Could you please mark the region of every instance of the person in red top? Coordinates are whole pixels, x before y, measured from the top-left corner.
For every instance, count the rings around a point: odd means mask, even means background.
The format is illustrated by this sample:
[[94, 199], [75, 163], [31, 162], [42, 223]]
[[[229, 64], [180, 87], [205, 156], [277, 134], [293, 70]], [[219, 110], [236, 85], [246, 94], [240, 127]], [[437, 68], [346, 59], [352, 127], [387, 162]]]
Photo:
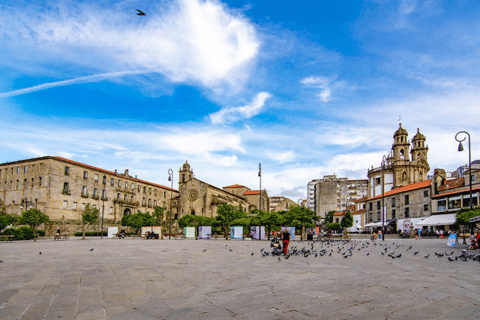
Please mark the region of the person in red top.
[[287, 252], [290, 239], [290, 234], [288, 229], [285, 229], [283, 233], [282, 232], [283, 240], [283, 253], [286, 255], [288, 251]]

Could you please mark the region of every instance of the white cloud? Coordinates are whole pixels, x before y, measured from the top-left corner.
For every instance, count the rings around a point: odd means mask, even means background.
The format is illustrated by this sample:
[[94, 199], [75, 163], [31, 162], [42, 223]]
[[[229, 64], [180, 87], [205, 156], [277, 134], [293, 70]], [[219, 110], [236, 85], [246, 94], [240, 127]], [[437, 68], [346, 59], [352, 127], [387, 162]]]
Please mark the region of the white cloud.
[[[179, 0], [169, 7], [152, 7], [145, 17], [138, 17], [130, 11], [99, 7], [93, 4], [70, 5], [67, 11], [61, 2], [53, 5], [46, 11], [33, 5], [15, 11], [15, 22], [9, 20], [8, 8], [0, 9], [0, 23], [2, 30], [0, 37], [3, 43], [24, 51], [35, 59], [45, 62], [49, 59], [64, 60], [99, 70], [137, 69], [158, 71], [174, 83], [198, 83], [210, 88], [224, 84], [235, 85], [241, 84], [247, 77], [246, 70], [257, 54], [260, 44], [254, 26], [238, 11], [232, 11], [220, 2], [209, 0]], [[6, 40], [17, 39], [15, 43]]]
[[240, 135], [226, 132], [206, 130], [205, 132], [196, 133], [187, 130], [178, 133], [168, 134], [169, 133], [158, 134], [156, 138], [157, 142], [162, 146], [167, 146], [169, 150], [179, 152], [185, 155], [199, 155], [225, 151], [230, 151], [245, 152], [244, 148], [241, 145], [242, 140]]
[[268, 98], [272, 97], [271, 93], [265, 92], [259, 92], [253, 99], [251, 103], [244, 106], [238, 107], [230, 107], [224, 108], [216, 112], [209, 115], [210, 121], [215, 124], [222, 124], [229, 123], [244, 119], [248, 119], [258, 114], [259, 114], [265, 103]]
[[267, 151], [266, 154], [270, 159], [277, 162], [281, 164], [294, 161], [297, 156], [293, 150], [289, 150], [291, 151], [283, 152], [277, 152]]
[[331, 78], [320, 76], [311, 76], [309, 77], [303, 78], [300, 82], [307, 87], [320, 89], [320, 91], [317, 95], [323, 102], [327, 102], [331, 100], [332, 91], [338, 88], [344, 86], [344, 82], [335, 81], [336, 77]]

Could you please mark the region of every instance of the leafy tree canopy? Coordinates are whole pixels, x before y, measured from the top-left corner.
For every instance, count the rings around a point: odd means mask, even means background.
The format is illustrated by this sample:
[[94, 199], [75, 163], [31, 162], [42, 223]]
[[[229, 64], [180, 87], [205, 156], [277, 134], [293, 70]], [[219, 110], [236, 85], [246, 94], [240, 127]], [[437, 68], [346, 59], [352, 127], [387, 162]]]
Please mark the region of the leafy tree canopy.
[[155, 220], [156, 223], [155, 224], [159, 226], [162, 224], [163, 219], [165, 215], [164, 208], [162, 207], [156, 206], [152, 215]]
[[28, 210], [23, 212], [22, 215], [19, 220], [19, 224], [26, 225], [30, 226], [34, 228], [41, 224], [49, 221], [49, 217], [38, 209], [36, 208], [32, 208]]
[[6, 227], [9, 225], [16, 223], [18, 219], [18, 217], [14, 215], [4, 213], [0, 213], [0, 231], [1, 231]]
[[353, 217], [349, 211], [347, 211], [344, 216], [342, 220], [341, 221], [341, 226], [345, 229], [353, 226]]
[[329, 223], [333, 223], [334, 215], [334, 213], [337, 211], [330, 211], [326, 214], [325, 218], [325, 222], [328, 224]]
[[341, 227], [340, 223], [328, 223], [326, 226], [327, 229], [332, 230], [340, 230], [341, 228]]
[[140, 210], [137, 214], [126, 215], [122, 218], [121, 223], [122, 226], [128, 226], [134, 229], [136, 234], [143, 226], [153, 226], [156, 222], [154, 217], [153, 217], [148, 213], [141, 213]]
[[464, 226], [468, 226], [470, 224], [469, 221], [472, 218], [478, 216], [480, 216], [480, 208], [477, 208], [472, 210], [468, 209], [461, 209], [457, 214], [456, 220], [456, 224]]

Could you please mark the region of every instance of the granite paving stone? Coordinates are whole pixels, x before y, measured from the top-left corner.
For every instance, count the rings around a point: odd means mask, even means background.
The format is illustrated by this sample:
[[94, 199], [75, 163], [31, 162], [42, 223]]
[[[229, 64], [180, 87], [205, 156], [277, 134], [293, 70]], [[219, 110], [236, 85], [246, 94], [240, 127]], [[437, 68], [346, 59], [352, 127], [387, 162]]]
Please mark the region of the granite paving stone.
[[[69, 241], [60, 242], [49, 239], [13, 242], [0, 246], [0, 259], [4, 261], [0, 266], [0, 319], [207, 319], [476, 319], [480, 318], [480, 262], [450, 262], [445, 258], [435, 258], [434, 252], [452, 252], [458, 256], [464, 248], [448, 248], [445, 241], [424, 239], [420, 241], [398, 239], [372, 243], [366, 248], [352, 250], [352, 256], [345, 259], [337, 249], [367, 242], [358, 240], [335, 247], [332, 255], [303, 257], [294, 255], [288, 259], [261, 255], [260, 249], [270, 250], [269, 241], [213, 240], [148, 240], [128, 238], [124, 240], [92, 238], [87, 240], [71, 237]], [[395, 260], [381, 253], [384, 243], [402, 257]], [[291, 247], [310, 248], [311, 242], [293, 241]], [[314, 242], [315, 250], [328, 246], [328, 252], [333, 249], [331, 244]], [[422, 258], [428, 252], [432, 258]], [[405, 250], [411, 245], [415, 248], [410, 251]], [[415, 257], [414, 251], [422, 252]]]

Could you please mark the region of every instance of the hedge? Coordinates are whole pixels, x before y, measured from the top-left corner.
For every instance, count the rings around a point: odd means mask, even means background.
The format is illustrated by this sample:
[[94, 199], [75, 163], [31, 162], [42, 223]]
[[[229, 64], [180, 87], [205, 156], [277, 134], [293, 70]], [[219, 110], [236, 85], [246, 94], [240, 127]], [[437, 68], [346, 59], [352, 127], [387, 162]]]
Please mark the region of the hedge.
[[[85, 235], [87, 237], [99, 236], [102, 233], [100, 232], [86, 232]], [[81, 232], [76, 232], [74, 235], [78, 237], [80, 237], [84, 234]], [[108, 234], [108, 232], [107, 231], [103, 231], [103, 236], [107, 236]]]
[[[34, 238], [34, 229], [31, 227], [25, 226], [21, 226], [17, 228], [9, 228], [4, 230], [2, 234], [7, 235], [13, 235], [15, 236], [14, 240], [30, 240]], [[42, 230], [36, 230], [37, 236], [44, 236], [45, 234], [46, 233]]]

